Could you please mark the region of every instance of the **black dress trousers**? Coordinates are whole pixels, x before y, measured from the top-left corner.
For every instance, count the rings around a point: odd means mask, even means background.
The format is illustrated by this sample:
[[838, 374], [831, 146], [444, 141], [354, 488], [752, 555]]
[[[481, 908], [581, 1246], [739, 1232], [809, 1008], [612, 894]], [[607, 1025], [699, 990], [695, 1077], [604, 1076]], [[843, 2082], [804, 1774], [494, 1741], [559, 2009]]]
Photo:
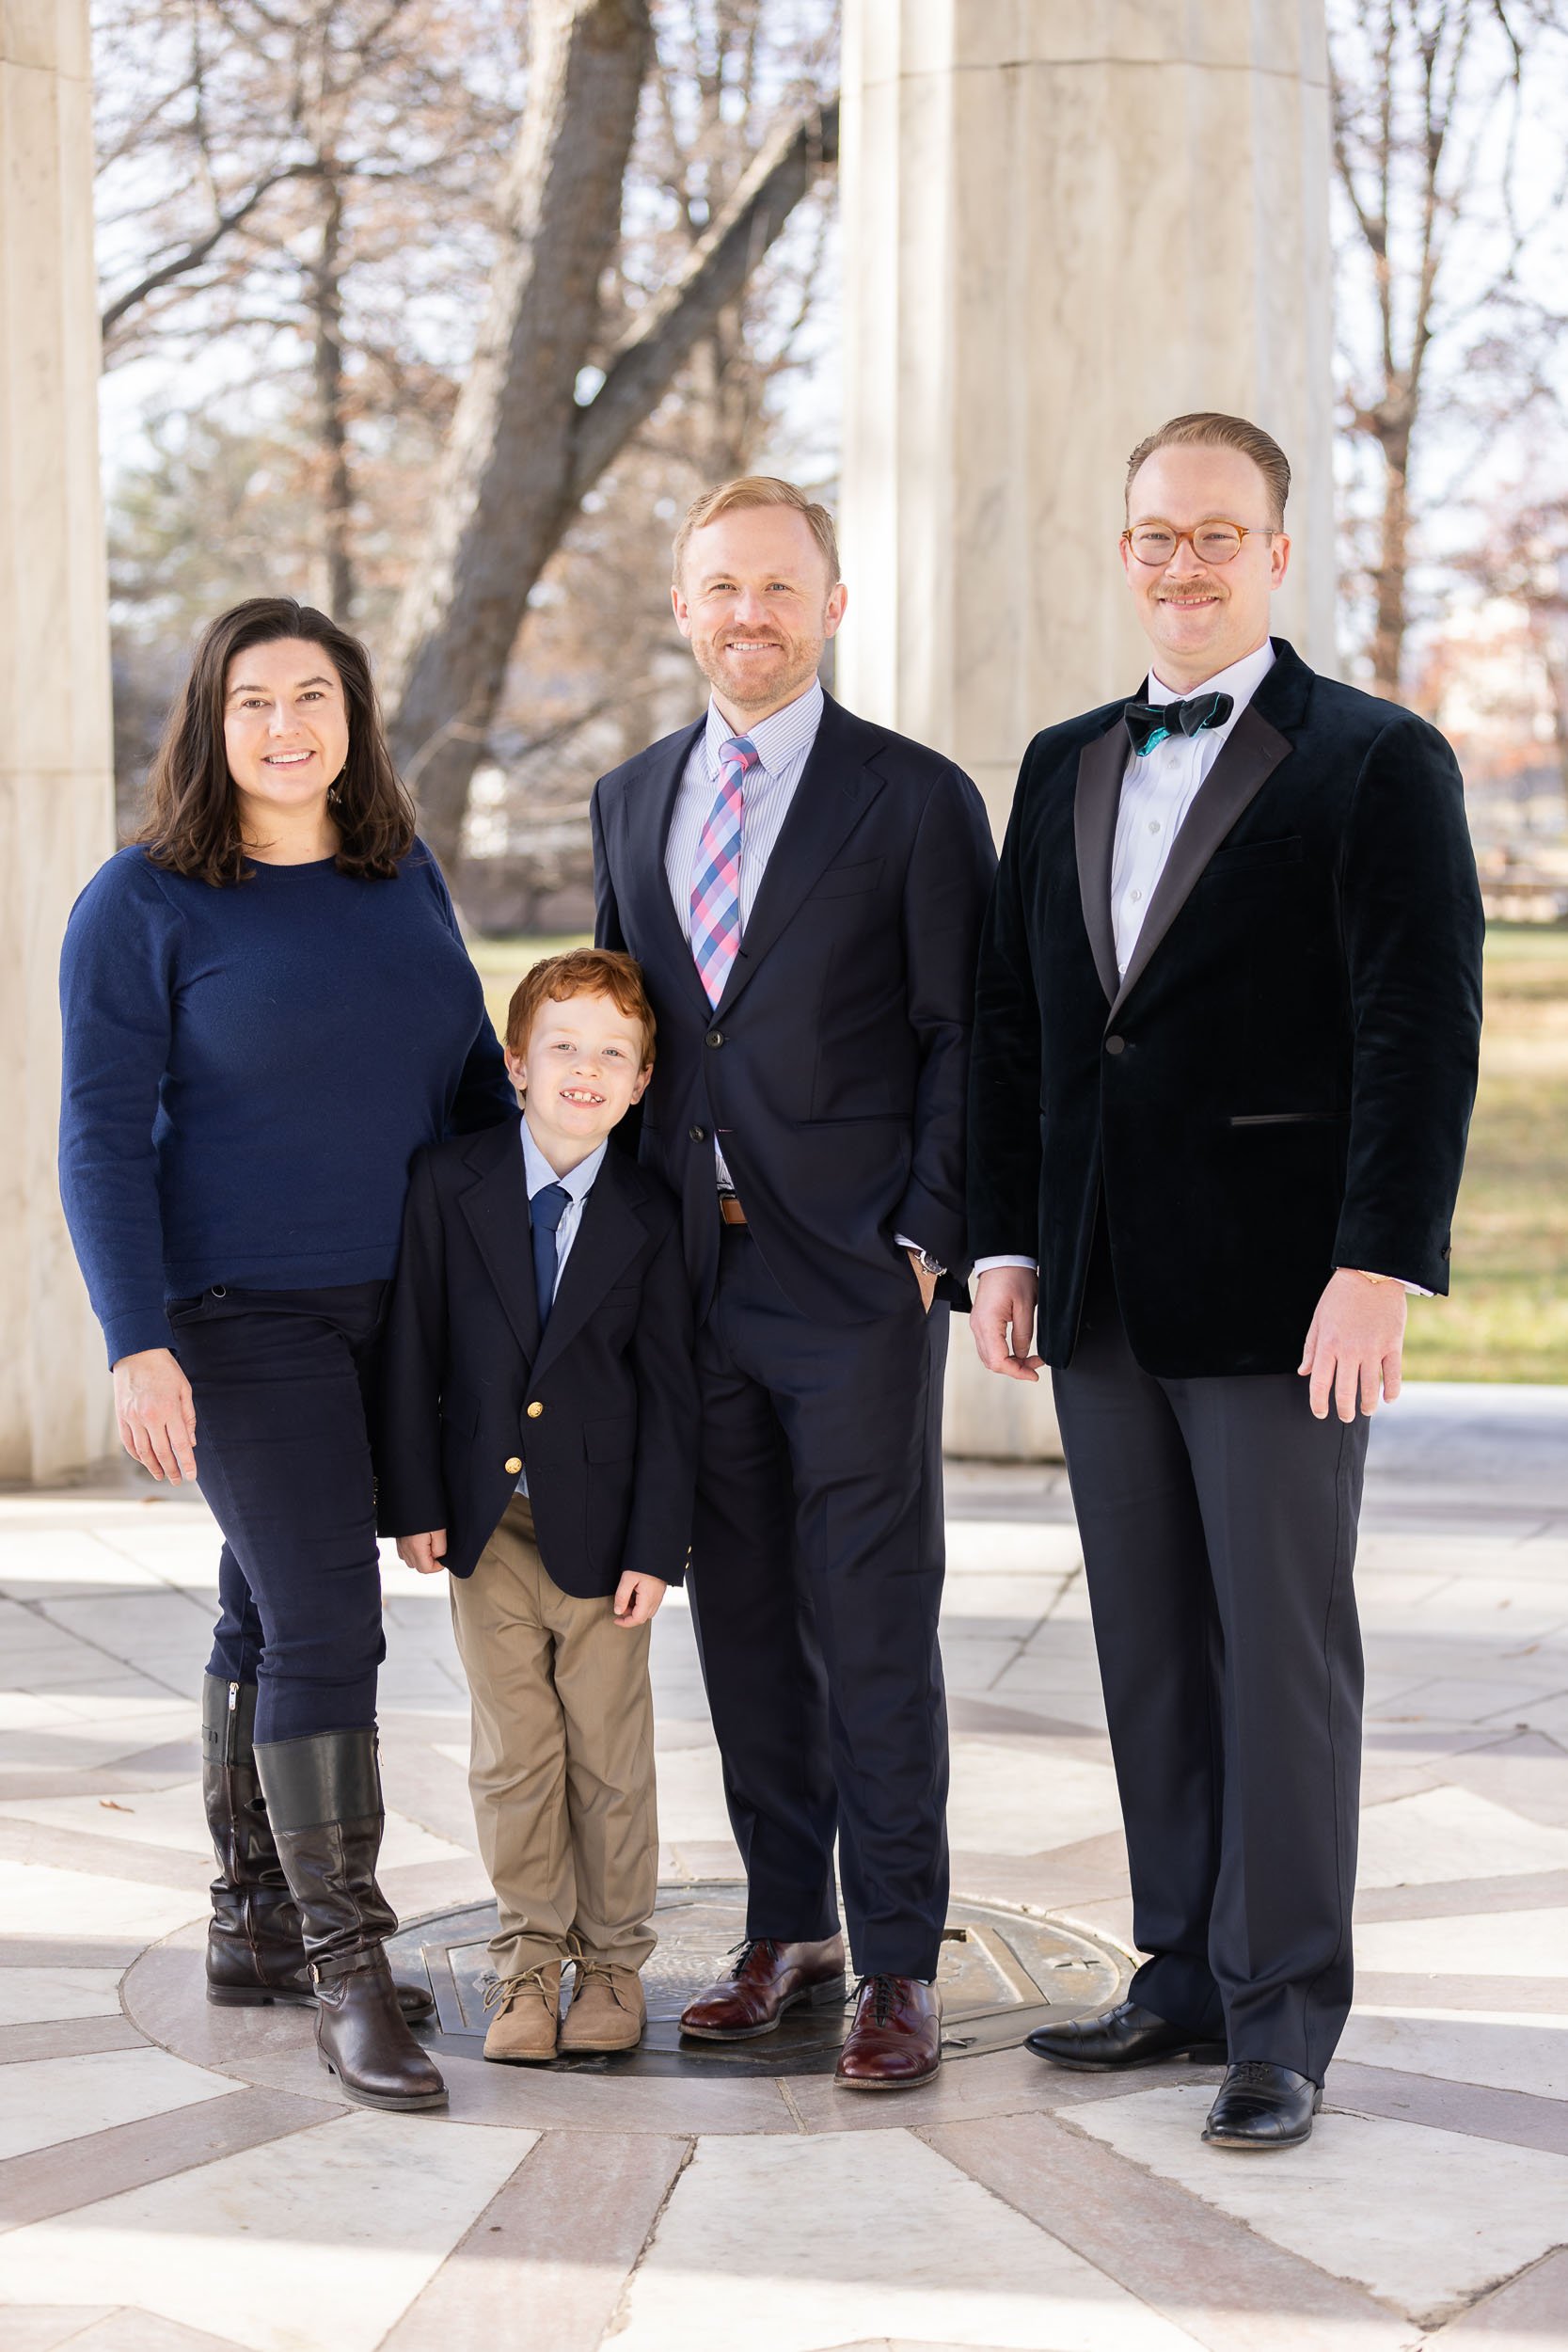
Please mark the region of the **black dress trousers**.
[[1164, 2019], [1227, 2038], [1231, 2060], [1264, 2059], [1321, 2080], [1350, 2010], [1363, 1672], [1352, 1573], [1370, 1422], [1313, 1419], [1306, 1381], [1293, 1374], [1157, 1379], [1139, 1369], [1123, 1328], [1101, 1224], [1072, 1360], [1053, 1374], [1058, 1418], [1084, 1551], [1095, 1635], [1130, 1857], [1137, 1947], [1150, 1955], [1133, 1978], [1131, 1996]]
[[385, 1655], [370, 1426], [377, 1353], [389, 1283], [376, 1281], [309, 1291], [243, 1291], [216, 1288], [169, 1307], [174, 1349], [194, 1391], [198, 1484], [225, 1537], [219, 1570], [220, 1613], [207, 1672], [223, 1679], [258, 1684], [255, 1739], [261, 1742], [370, 1726], [375, 1720], [377, 1669]]
[[836, 1836], [851, 1952], [856, 1972], [934, 1978], [946, 1910], [948, 1742], [938, 1624], [944, 1567], [940, 1422], [949, 1310], [938, 1304], [927, 1319], [911, 1272], [906, 1310], [858, 1325], [821, 1325], [790, 1305], [746, 1228], [723, 1229], [717, 1294], [697, 1343], [702, 1407], [697, 1500], [689, 1589], [731, 1819], [749, 1883], [748, 1934], [784, 1941], [828, 1937], [838, 1926], [833, 1861]]

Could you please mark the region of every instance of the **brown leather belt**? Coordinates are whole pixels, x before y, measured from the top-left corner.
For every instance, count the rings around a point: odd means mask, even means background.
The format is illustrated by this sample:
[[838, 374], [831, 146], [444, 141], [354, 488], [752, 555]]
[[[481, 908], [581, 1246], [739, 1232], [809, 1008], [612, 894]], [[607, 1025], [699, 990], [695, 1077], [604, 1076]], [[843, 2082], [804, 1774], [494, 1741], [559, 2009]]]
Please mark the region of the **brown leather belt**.
[[743, 1227], [749, 1223], [742, 1204], [734, 1194], [720, 1194], [719, 1204], [721, 1220], [727, 1225]]

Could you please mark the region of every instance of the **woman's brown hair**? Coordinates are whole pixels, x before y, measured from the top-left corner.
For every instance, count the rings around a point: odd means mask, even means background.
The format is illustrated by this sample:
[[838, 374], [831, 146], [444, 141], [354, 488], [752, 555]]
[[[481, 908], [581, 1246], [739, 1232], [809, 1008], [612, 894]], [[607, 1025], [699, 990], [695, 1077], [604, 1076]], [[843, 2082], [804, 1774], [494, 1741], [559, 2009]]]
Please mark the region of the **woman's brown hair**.
[[340, 871], [362, 877], [391, 878], [415, 841], [415, 806], [392, 767], [366, 648], [324, 612], [289, 597], [257, 597], [232, 607], [209, 625], [197, 647], [189, 674], [170, 713], [145, 787], [143, 825], [137, 838], [154, 863], [217, 886], [241, 882], [249, 876], [225, 746], [224, 720], [229, 666], [236, 655], [255, 645], [295, 638], [323, 648], [340, 675], [345, 698], [350, 745], [343, 770], [332, 787], [332, 815], [341, 837], [335, 862]]

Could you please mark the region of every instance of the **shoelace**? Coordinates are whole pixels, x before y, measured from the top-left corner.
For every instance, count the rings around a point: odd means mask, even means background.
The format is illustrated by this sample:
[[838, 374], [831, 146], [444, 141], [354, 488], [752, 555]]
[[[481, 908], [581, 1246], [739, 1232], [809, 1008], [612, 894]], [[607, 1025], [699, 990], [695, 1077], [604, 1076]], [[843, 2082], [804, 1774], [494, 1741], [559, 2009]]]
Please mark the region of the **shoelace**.
[[861, 1979], [847, 1996], [846, 2007], [856, 2008], [867, 1985], [873, 1989], [873, 2022], [879, 2026], [885, 2025], [890, 2015], [894, 1997], [893, 1988], [897, 1979], [889, 1974], [876, 1974]]
[[573, 1990], [573, 2005], [580, 1997], [589, 1979], [595, 1976], [604, 1978], [614, 2001], [625, 2010], [627, 2006], [615, 1980], [615, 1972], [610, 1964], [599, 1961], [578, 1959], [576, 1964], [576, 1979]]
[[1227, 2088], [1274, 2089], [1275, 2069], [1268, 2061], [1237, 2061], [1229, 2070]]
[[729, 1973], [736, 1979], [743, 1975], [753, 1953], [760, 1949], [771, 1957], [777, 1948], [773, 1939], [750, 1937], [743, 1939], [726, 1954], [726, 1959], [734, 1964]]
[[548, 1999], [548, 1989], [545, 1981], [546, 1964], [542, 1963], [517, 1976], [493, 1979], [485, 1985], [482, 2003], [485, 2010], [510, 2001], [531, 1989], [537, 1991], [541, 1997]]

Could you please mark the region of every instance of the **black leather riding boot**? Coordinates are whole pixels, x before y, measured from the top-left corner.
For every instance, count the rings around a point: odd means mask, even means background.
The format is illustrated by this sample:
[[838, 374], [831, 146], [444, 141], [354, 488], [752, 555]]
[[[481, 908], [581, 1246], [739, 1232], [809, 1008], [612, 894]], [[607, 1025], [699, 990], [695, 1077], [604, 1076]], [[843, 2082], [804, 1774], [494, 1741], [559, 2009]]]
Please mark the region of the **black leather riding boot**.
[[[256, 1772], [253, 1745], [257, 1686], [204, 1677], [202, 1701], [203, 1796], [220, 1876], [211, 1885], [213, 1906], [206, 1957], [207, 1998], [216, 2006], [313, 2005], [298, 1912], [279, 1858]], [[428, 1990], [410, 1983], [398, 1984], [399, 2004], [412, 2023], [432, 2015], [436, 2004]], [[383, 1936], [395, 1930], [395, 1916], [384, 1906]]]
[[374, 1878], [384, 1816], [373, 1728], [316, 1735], [256, 1746], [255, 1758], [280, 1860], [300, 1915], [309, 1972], [317, 2001], [317, 2045], [323, 2064], [339, 2078], [346, 2095], [364, 2106], [403, 2111], [441, 2106], [448, 2097], [442, 2076], [408, 2031], [383, 1947], [383, 1938], [396, 1923]]

